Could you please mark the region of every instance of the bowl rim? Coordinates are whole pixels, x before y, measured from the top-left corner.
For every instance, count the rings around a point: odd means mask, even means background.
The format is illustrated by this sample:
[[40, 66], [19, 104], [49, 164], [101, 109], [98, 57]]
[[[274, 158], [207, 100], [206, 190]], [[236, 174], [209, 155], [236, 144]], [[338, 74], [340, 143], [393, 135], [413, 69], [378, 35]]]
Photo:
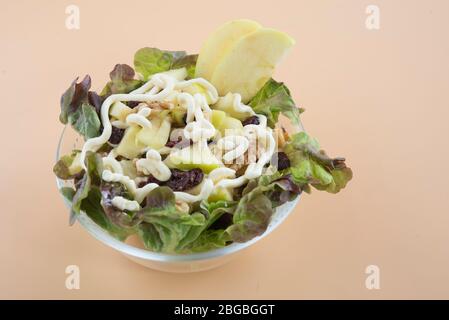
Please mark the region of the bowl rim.
[[[118, 240], [103, 229], [92, 220], [87, 215], [83, 210], [80, 214], [76, 216], [76, 220], [95, 238], [104, 244], [126, 255], [145, 260], [164, 263], [175, 262], [185, 262], [210, 260], [234, 254], [252, 245], [265, 237], [283, 223], [285, 219], [289, 216], [296, 206], [302, 194], [299, 194], [294, 200], [286, 203], [275, 209], [276, 211], [283, 206], [289, 205], [290, 207], [287, 213], [274, 221], [271, 220], [267, 229], [264, 233], [244, 243], [233, 243], [225, 247], [211, 250], [199, 253], [177, 254], [172, 254], [155, 252], [133, 246], [123, 241]], [[56, 162], [60, 159], [61, 148], [65, 132], [69, 125], [65, 125], [60, 135], [57, 146], [56, 153]], [[58, 191], [62, 198], [68, 209], [71, 209], [71, 202], [62, 196], [60, 190], [65, 184], [63, 180], [56, 177], [56, 182]], [[298, 126], [300, 130], [304, 130], [301, 122]]]

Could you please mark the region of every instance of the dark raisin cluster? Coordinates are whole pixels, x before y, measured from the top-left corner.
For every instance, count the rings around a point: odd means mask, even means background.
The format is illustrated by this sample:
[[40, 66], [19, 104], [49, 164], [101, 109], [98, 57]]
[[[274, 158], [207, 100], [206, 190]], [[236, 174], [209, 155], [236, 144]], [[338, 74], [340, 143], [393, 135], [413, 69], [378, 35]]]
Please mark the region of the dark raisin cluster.
[[248, 118], [243, 121], [242, 122], [243, 126], [250, 125], [259, 125], [260, 123], [259, 117], [257, 116], [252, 116]]
[[109, 137], [109, 142], [112, 144], [119, 144], [123, 137], [125, 130], [126, 129], [115, 128], [117, 127], [112, 126], [112, 132], [110, 138]]
[[142, 187], [150, 183], [156, 183], [161, 186], [166, 186], [170, 187], [174, 191], [184, 191], [192, 188], [200, 184], [203, 179], [204, 175], [201, 169], [196, 168], [188, 171], [184, 171], [176, 169], [171, 169], [171, 176], [169, 180], [164, 182], [158, 180], [154, 177], [152, 175], [148, 176], [147, 180], [139, 183], [139, 187]]
[[127, 103], [128, 107], [133, 108], [134, 108], [142, 102], [136, 101], [128, 101]]
[[176, 169], [172, 169], [172, 174], [169, 180], [164, 184], [169, 187], [174, 191], [184, 191], [192, 188], [201, 183], [203, 179], [204, 175], [201, 169], [196, 168], [188, 171], [184, 171]]
[[278, 152], [272, 155], [271, 164], [277, 168], [278, 170], [282, 170], [290, 167], [290, 161], [286, 154], [283, 152]]

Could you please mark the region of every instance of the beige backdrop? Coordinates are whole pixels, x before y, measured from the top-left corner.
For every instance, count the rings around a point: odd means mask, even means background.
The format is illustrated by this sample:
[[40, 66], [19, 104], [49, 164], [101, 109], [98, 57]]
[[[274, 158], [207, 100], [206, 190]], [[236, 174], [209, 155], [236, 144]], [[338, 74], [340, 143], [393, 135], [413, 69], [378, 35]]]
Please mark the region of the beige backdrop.
[[[0, 16], [0, 100], [2, 105], [0, 178], [1, 198], [0, 245], [0, 298], [353, 298], [449, 298], [449, 195], [448, 191], [449, 83], [449, 1], [296, 1], [245, 1], [237, 0], [215, 1], [2, 1]], [[219, 269], [202, 273], [182, 275], [156, 272], [137, 265], [95, 240], [77, 225], [71, 228], [67, 226], [68, 213], [57, 192], [52, 170], [56, 145], [62, 126], [58, 121], [60, 95], [75, 76], [90, 73], [96, 90], [101, 88], [115, 63], [131, 63], [134, 52], [143, 45], [196, 52], [209, 32], [225, 21], [242, 17], [249, 18], [287, 32], [297, 40], [297, 44], [276, 72], [276, 78], [285, 81], [292, 91], [298, 104], [308, 109], [303, 117], [306, 128], [332, 154], [346, 156], [355, 173], [354, 181], [338, 196], [318, 192], [304, 196], [296, 210], [281, 227], [238, 259]], [[81, 267], [81, 290], [65, 289], [65, 267], [71, 263]], [[65, 26], [65, 7], [72, 3], [80, 6], [81, 30], [67, 30]], [[367, 290], [365, 286], [365, 268], [372, 264], [380, 266], [380, 290]], [[370, 3], [380, 7], [380, 30], [370, 30], [365, 27], [366, 8]]]

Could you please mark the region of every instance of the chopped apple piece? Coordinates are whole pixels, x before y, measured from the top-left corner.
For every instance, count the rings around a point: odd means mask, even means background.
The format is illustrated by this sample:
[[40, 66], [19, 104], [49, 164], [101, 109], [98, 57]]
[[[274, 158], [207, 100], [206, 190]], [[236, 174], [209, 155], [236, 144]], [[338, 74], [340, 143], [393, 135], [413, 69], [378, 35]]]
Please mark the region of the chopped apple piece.
[[211, 122], [214, 127], [218, 129], [219, 128], [220, 128], [222, 123], [227, 116], [225, 112], [220, 110], [212, 110], [211, 118]]
[[133, 109], [129, 107], [123, 103], [119, 101], [116, 101], [111, 107], [109, 112], [112, 117], [116, 118], [116, 119], [124, 122], [129, 114], [133, 112]]
[[164, 74], [165, 74], [175, 78], [176, 79], [180, 81], [185, 79], [187, 76], [188, 75], [187, 72], [186, 68], [183, 67], [183, 68], [169, 70], [161, 73]]
[[207, 199], [210, 202], [214, 202], [222, 200], [228, 201], [232, 201], [233, 199], [232, 192], [229, 190], [225, 188], [216, 188]]
[[69, 174], [71, 175], [75, 175], [79, 173], [83, 170], [82, 164], [80, 160], [81, 158], [81, 154], [82, 153], [78, 152], [77, 153], [73, 160], [71, 165], [68, 168]]
[[[217, 110], [221, 110], [224, 111], [232, 117], [236, 118], [240, 120], [244, 120], [251, 116], [252, 115], [251, 110], [239, 110], [239, 105], [235, 102], [236, 95], [230, 92], [223, 97], [219, 98], [219, 100], [211, 107]], [[246, 106], [243, 107], [246, 108], [250, 108], [252, 107]]]
[[183, 91], [192, 94], [190, 95], [194, 95], [198, 93], [202, 95], [206, 98], [207, 103], [209, 104], [213, 103], [213, 102], [209, 94], [208, 93], [207, 89], [206, 89], [201, 85], [197, 83], [194, 83], [183, 89], [181, 90]]
[[223, 121], [220, 126], [220, 128], [217, 128], [223, 136], [227, 135], [238, 134], [242, 132], [243, 128], [242, 122], [237, 119], [227, 116]]
[[227, 115], [226, 112], [219, 110], [212, 110], [211, 121], [212, 124], [216, 129], [220, 131], [221, 135], [224, 136], [227, 134], [234, 134], [239, 133], [242, 131], [243, 127], [242, 122], [237, 119], [234, 118]]
[[152, 126], [148, 128], [142, 128], [136, 137], [137, 141], [142, 144], [153, 149], [158, 150], [164, 146], [167, 142], [170, 134], [171, 124], [169, 119], [165, 117], [164, 121], [159, 118], [155, 118], [151, 120]]
[[208, 173], [214, 169], [215, 169], [223, 165], [212, 153], [208, 147], [202, 147], [200, 143], [196, 143], [191, 146], [187, 147], [174, 151], [172, 151], [164, 161], [167, 166], [171, 168], [177, 168], [183, 170], [189, 170], [195, 168], [200, 168], [203, 172]]
[[117, 148], [117, 154], [127, 158], [132, 159], [137, 157], [144, 151], [145, 145], [141, 143], [136, 139], [136, 135], [141, 131], [141, 127], [133, 125], [126, 129], [125, 133], [122, 139]]
[[216, 66], [221, 60], [232, 48], [237, 41], [246, 35], [258, 30], [261, 26], [257, 22], [249, 20], [242, 19], [228, 22], [221, 26], [220, 28], [210, 35], [202, 47], [199, 54], [196, 66], [196, 77], [200, 77], [211, 80]]
[[262, 87], [272, 76], [275, 66], [295, 43], [293, 39], [285, 33], [275, 30], [267, 28], [262, 28], [249, 34], [237, 41], [231, 50], [220, 61], [216, 66], [211, 79], [211, 83], [216, 87], [220, 95], [223, 96], [230, 92], [241, 94], [243, 103], [247, 103]]

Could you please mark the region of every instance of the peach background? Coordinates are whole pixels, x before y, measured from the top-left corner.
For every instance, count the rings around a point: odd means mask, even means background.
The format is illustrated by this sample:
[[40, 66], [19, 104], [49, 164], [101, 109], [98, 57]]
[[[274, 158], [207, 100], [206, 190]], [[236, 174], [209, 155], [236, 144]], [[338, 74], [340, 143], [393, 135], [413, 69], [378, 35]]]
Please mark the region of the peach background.
[[[448, 191], [449, 125], [449, 35], [449, 1], [264, 1], [196, 1], [49, 1], [3, 1], [0, 16], [0, 91], [2, 107], [0, 176], [1, 200], [0, 247], [0, 298], [364, 298], [449, 298], [449, 195]], [[278, 69], [275, 77], [287, 83], [299, 104], [308, 109], [303, 117], [306, 128], [332, 154], [346, 156], [355, 173], [354, 181], [338, 196], [317, 192], [305, 197], [287, 222], [236, 260], [219, 269], [202, 273], [184, 275], [155, 272], [137, 265], [95, 240], [77, 225], [71, 228], [67, 226], [68, 213], [57, 192], [52, 171], [56, 144], [62, 128], [58, 121], [60, 95], [75, 76], [90, 73], [95, 88], [101, 88], [115, 63], [131, 63], [135, 50], [144, 46], [197, 51], [208, 33], [224, 21], [244, 16], [287, 32], [297, 40], [297, 45]], [[80, 5], [82, 29], [72, 32], [65, 28], [65, 6], [72, 3]], [[381, 12], [381, 30], [370, 31], [365, 28], [365, 9], [368, 4], [379, 5]], [[76, 263], [81, 269], [81, 290], [65, 289], [65, 266]], [[377, 264], [381, 270], [381, 290], [365, 289], [365, 266]]]

